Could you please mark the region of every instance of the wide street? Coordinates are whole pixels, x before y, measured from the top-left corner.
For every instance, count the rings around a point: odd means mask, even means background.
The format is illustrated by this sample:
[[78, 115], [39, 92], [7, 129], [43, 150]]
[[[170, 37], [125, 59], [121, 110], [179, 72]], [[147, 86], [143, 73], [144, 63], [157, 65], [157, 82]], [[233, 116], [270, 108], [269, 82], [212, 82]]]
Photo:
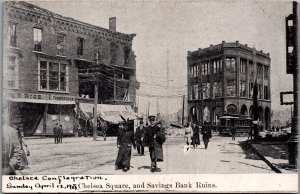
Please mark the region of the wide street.
[[[31, 153], [29, 157], [30, 166], [21, 172], [25, 175], [42, 175], [46, 174], [51, 175], [79, 175], [84, 174], [88, 175], [111, 174], [126, 174], [121, 170], [114, 170], [114, 164], [117, 154], [116, 137], [109, 137], [104, 142], [102, 137], [98, 137], [97, 141], [93, 141], [91, 137], [69, 137], [63, 139], [63, 144], [54, 144], [54, 138], [38, 138], [26, 139]], [[216, 173], [220, 174], [227, 173], [233, 174], [254, 173], [274, 173], [267, 165], [266, 163], [259, 159], [253, 154], [247, 150], [241, 147], [239, 141], [244, 141], [247, 137], [237, 137], [235, 141], [231, 141], [231, 137], [225, 137], [213, 136], [206, 151], [201, 138], [201, 144], [199, 148], [195, 149], [191, 148], [188, 152], [184, 150], [184, 141], [183, 137], [169, 137], [164, 145], [164, 162], [158, 164], [158, 168], [156, 173], [163, 174], [207, 174]], [[128, 174], [151, 174], [149, 169], [150, 163], [148, 148], [145, 148], [145, 156], [138, 156], [136, 150], [133, 150], [132, 154], [130, 171], [126, 172]]]

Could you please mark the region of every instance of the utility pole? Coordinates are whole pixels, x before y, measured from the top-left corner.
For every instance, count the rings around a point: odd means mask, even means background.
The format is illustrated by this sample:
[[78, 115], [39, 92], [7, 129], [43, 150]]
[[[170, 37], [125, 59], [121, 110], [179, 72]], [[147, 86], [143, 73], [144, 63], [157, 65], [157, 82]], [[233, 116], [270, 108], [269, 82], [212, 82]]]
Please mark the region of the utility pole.
[[184, 118], [185, 120], [184, 116], [185, 102], [185, 95], [183, 95], [183, 101], [182, 114], [182, 127], [184, 127]]
[[[167, 48], [167, 89], [169, 95], [170, 91], [169, 92], [170, 88], [168, 87], [170, 87], [170, 83], [168, 82], [170, 82], [169, 77], [169, 48]], [[168, 124], [170, 124], [169, 109], [169, 102], [167, 98], [167, 110], [168, 120]]]
[[298, 55], [299, 47], [298, 37], [299, 33], [298, 23], [299, 19], [298, 6], [298, 2], [293, 1], [293, 14], [289, 15], [286, 19], [286, 28], [287, 32], [286, 36], [287, 46], [286, 44], [287, 54], [287, 74], [293, 74], [293, 103], [294, 107], [293, 114], [291, 130], [291, 135], [288, 141], [289, 161], [289, 166], [292, 168], [297, 168], [298, 160], [297, 161], [298, 155], [298, 139], [299, 141], [298, 134], [298, 82], [299, 68], [298, 70], [299, 62], [299, 53]]
[[93, 140], [96, 141], [97, 135], [97, 112], [98, 96], [98, 80], [95, 80], [94, 87], [94, 105], [93, 120], [94, 121], [93, 124]]

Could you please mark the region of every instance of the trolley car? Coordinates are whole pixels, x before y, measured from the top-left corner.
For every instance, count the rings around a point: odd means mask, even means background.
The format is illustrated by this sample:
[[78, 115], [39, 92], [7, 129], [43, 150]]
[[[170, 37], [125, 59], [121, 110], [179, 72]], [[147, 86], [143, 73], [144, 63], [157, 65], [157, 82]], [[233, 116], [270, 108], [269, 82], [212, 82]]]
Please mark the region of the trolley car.
[[236, 129], [236, 133], [243, 134], [249, 134], [250, 130], [251, 124], [252, 119], [244, 115], [238, 115], [228, 114], [224, 114], [224, 116], [219, 117], [220, 122], [219, 122], [218, 126], [219, 134], [224, 135], [230, 135], [231, 133], [231, 128], [235, 127]]

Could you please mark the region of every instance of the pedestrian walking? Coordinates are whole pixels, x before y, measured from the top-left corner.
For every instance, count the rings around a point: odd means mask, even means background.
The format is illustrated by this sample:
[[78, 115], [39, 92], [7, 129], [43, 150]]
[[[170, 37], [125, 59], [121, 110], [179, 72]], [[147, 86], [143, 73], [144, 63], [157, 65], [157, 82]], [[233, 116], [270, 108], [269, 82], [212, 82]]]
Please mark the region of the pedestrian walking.
[[58, 123], [57, 122], [54, 128], [53, 127], [54, 140], [55, 144], [58, 144], [59, 142], [59, 136], [60, 128]]
[[2, 137], [2, 175], [16, 175], [16, 171], [15, 171], [20, 163], [21, 158], [22, 154], [21, 145], [18, 138], [17, 131], [13, 128], [9, 126], [3, 126]]
[[102, 135], [105, 142], [106, 140], [106, 139], [108, 127], [107, 123], [101, 118], [99, 118], [100, 123], [102, 132]]
[[137, 127], [135, 134], [135, 138], [137, 149], [139, 155], [142, 156], [144, 155], [144, 147], [142, 139], [144, 136], [144, 123], [142, 119], [140, 122], [140, 126]]
[[279, 126], [277, 126], [276, 129], [277, 132], [279, 132]]
[[271, 132], [272, 130], [274, 133], [275, 129], [275, 126], [273, 124]]
[[192, 128], [193, 135], [192, 136], [192, 143], [194, 150], [199, 144], [200, 146], [200, 139], [199, 135], [200, 131], [199, 126], [195, 123], [197, 122], [194, 122]]
[[231, 129], [232, 141], [235, 141], [236, 131], [236, 127], [235, 126], [231, 126]]
[[28, 148], [27, 144], [24, 139], [24, 133], [22, 128], [20, 127], [14, 127], [17, 129], [18, 139], [21, 146], [22, 153], [19, 165], [18, 166], [16, 169], [16, 173], [17, 175], [21, 175], [21, 170], [23, 170], [29, 165], [28, 160], [28, 158], [27, 158], [30, 154], [30, 152]]
[[63, 129], [62, 125], [60, 125], [59, 130], [59, 143], [63, 144], [62, 143], [63, 135]]
[[163, 160], [163, 151], [162, 144], [163, 144], [165, 140], [165, 136], [161, 129], [156, 125], [155, 124], [155, 116], [151, 116], [147, 117], [149, 118], [150, 125], [146, 128], [145, 133], [144, 139], [143, 139], [145, 146], [145, 147], [149, 147], [150, 156], [151, 162], [151, 166], [150, 171], [153, 172], [157, 169], [157, 162], [162, 162]]
[[208, 147], [208, 144], [209, 140], [212, 136], [211, 134], [211, 130], [209, 124], [205, 121], [204, 120], [204, 125], [202, 129], [203, 143], [204, 141], [205, 149], [209, 148]]
[[192, 131], [193, 133], [192, 128], [191, 124], [192, 126], [192, 124], [191, 123], [187, 125], [185, 129], [185, 142], [187, 146], [186, 148], [187, 150], [185, 151], [188, 151], [189, 150], [192, 139]]
[[136, 147], [134, 139], [134, 134], [132, 130], [130, 129], [129, 129], [128, 125], [124, 120], [123, 122], [119, 124], [119, 132], [117, 140], [117, 147], [119, 148], [117, 158], [115, 164], [115, 168], [116, 170], [121, 169], [125, 172], [129, 170], [130, 170], [131, 150], [133, 144], [134, 149], [136, 149]]

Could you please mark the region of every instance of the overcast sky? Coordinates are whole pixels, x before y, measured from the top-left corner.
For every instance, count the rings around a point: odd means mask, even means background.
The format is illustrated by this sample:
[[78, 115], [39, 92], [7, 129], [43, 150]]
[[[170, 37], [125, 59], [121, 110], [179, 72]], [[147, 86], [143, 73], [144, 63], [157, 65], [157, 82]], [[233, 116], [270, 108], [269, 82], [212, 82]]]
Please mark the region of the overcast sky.
[[[193, 51], [199, 48], [205, 48], [212, 44], [218, 44], [223, 41], [230, 42], [238, 41], [242, 44], [246, 44], [250, 47], [254, 47], [258, 50], [262, 50], [266, 53], [270, 53], [271, 61], [271, 77], [272, 109], [277, 110], [288, 107], [280, 107], [279, 92], [292, 90], [292, 76], [285, 74], [285, 17], [292, 12], [292, 3], [285, 1], [200, 1], [193, 0], [189, 1], [160, 1], [156, 0], [132, 1], [74, 1], [59, 2], [49, 1], [40, 2], [36, 1], [31, 3], [65, 16], [103, 27], [108, 29], [108, 19], [113, 16], [117, 17], [117, 31], [136, 34], [133, 43], [133, 49], [136, 55], [137, 71], [137, 78], [141, 83], [138, 98], [139, 111], [144, 112], [148, 101], [147, 94], [162, 95], [167, 95], [169, 98], [149, 98], [151, 104], [150, 113], [155, 114], [157, 110], [166, 114], [169, 106], [169, 113], [176, 111], [182, 106], [182, 95], [187, 94], [187, 51]], [[169, 91], [167, 87], [167, 69], [169, 69]]]

